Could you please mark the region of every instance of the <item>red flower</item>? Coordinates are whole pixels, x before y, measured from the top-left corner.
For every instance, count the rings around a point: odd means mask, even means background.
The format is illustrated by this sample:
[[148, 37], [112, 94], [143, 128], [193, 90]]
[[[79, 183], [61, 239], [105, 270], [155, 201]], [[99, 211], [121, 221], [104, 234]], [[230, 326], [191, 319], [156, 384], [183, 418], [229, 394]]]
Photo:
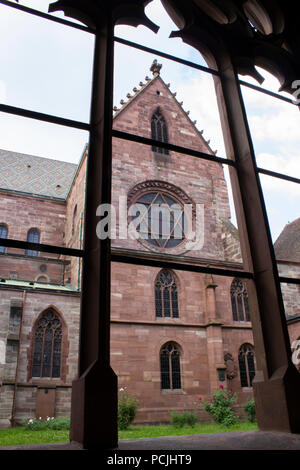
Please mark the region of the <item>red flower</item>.
[[228, 389], [232, 392], [233, 391], [232, 388]]
[[222, 385], [222, 384], [218, 387], [222, 389], [225, 387]]
[[211, 404], [213, 401], [212, 397], [209, 401], [210, 401]]
[[199, 400], [201, 401], [202, 399], [200, 396]]

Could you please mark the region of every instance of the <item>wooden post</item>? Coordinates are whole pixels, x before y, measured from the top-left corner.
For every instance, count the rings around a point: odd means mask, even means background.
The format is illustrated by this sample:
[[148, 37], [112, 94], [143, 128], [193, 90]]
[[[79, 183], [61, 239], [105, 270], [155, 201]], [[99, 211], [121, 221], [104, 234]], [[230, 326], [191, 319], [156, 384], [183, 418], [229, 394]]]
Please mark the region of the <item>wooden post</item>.
[[113, 23], [109, 15], [103, 15], [103, 21], [95, 36], [95, 42], [90, 137], [87, 161], [85, 221], [84, 234], [84, 247], [82, 283], [80, 335], [79, 378], [73, 382], [70, 440], [80, 442], [84, 448], [113, 448], [117, 446], [117, 378], [110, 366], [110, 239], [99, 240], [96, 233], [97, 218], [96, 213], [98, 205], [111, 202], [111, 166], [112, 150], [111, 145], [113, 82]]
[[255, 280], [247, 282], [254, 339], [257, 368], [256, 375], [253, 383], [258, 424], [261, 430], [272, 430], [292, 432], [300, 432], [300, 409], [297, 403], [300, 391], [300, 376], [291, 361], [291, 352], [288, 333], [275, 256], [258, 173], [256, 165], [253, 147], [242, 97], [236, 74], [229, 56], [223, 51], [216, 60], [221, 76], [220, 85], [216, 87], [228, 155], [232, 156], [236, 163], [236, 174], [231, 174], [233, 190], [239, 197], [241, 205], [239, 210], [243, 237], [242, 246], [246, 247], [243, 254], [246, 267], [252, 266]]

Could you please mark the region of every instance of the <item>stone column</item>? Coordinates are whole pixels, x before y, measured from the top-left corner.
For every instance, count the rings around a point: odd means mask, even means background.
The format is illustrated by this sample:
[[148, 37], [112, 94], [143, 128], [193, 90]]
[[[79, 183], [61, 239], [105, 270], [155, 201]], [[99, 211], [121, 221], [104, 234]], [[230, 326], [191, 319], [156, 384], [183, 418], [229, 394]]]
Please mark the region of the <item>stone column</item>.
[[217, 286], [213, 279], [213, 276], [207, 276], [206, 279], [207, 286], [206, 287], [206, 309], [207, 327], [206, 332], [207, 342], [208, 364], [209, 372], [210, 390], [211, 392], [215, 391], [219, 384], [218, 368], [225, 368], [223, 356], [224, 356], [223, 350], [222, 323], [216, 319], [216, 295], [215, 290]]

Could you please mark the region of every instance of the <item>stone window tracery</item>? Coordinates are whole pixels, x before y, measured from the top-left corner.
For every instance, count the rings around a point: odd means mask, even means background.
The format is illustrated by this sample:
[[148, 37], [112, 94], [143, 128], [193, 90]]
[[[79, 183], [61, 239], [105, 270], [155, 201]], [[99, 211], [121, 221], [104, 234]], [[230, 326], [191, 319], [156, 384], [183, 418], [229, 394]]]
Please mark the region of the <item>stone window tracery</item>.
[[[151, 135], [152, 139], [159, 140], [157, 141], [168, 143], [168, 131], [166, 122], [164, 117], [161, 112], [159, 106], [153, 114], [151, 120]], [[157, 153], [162, 153], [166, 155], [170, 154], [168, 149], [164, 149], [160, 147], [152, 146], [152, 150]]]
[[252, 387], [253, 378], [255, 377], [255, 370], [254, 353], [254, 349], [252, 345], [248, 344], [243, 344], [240, 348], [238, 357], [240, 374], [241, 387]]
[[61, 355], [62, 333], [62, 324], [60, 319], [53, 309], [48, 309], [39, 319], [36, 326], [34, 336], [34, 344], [32, 368], [32, 377], [44, 377], [59, 378], [61, 374]]
[[236, 321], [250, 321], [250, 311], [248, 301], [248, 295], [246, 287], [244, 283], [239, 279], [234, 279], [231, 285], [231, 292], [230, 290], [232, 308], [233, 320]]
[[177, 318], [179, 317], [178, 300], [178, 294], [176, 281], [173, 273], [169, 270], [164, 270], [160, 271], [156, 278], [155, 283], [155, 301], [156, 317], [168, 317]]
[[161, 378], [161, 390], [168, 390], [181, 389], [181, 383], [180, 360], [180, 352], [179, 348], [177, 344], [172, 342], [167, 342], [161, 349], [160, 356]]

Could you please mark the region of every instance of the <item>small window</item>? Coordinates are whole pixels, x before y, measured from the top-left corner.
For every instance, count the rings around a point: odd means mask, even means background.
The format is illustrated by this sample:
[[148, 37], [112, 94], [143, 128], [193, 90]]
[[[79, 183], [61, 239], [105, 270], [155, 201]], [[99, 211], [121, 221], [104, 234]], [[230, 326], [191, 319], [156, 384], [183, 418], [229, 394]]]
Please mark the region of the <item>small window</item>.
[[174, 275], [170, 270], [161, 270], [156, 278], [155, 285], [155, 299], [156, 317], [169, 317], [178, 318], [179, 316], [177, 287]]
[[61, 371], [61, 354], [62, 332], [62, 325], [58, 315], [51, 309], [49, 309], [40, 317], [35, 327], [33, 356], [32, 377], [44, 377], [59, 378]]
[[255, 376], [255, 372], [254, 351], [253, 347], [249, 344], [243, 344], [240, 349], [238, 358], [239, 364], [240, 373], [241, 387], [252, 387], [252, 383]]
[[[36, 229], [30, 229], [28, 232], [27, 237], [27, 241], [33, 243], [39, 243], [40, 241], [40, 232]], [[25, 253], [27, 257], [28, 256], [38, 256], [38, 251], [29, 249], [27, 249]]]
[[166, 390], [181, 389], [181, 384], [180, 361], [180, 351], [178, 345], [172, 342], [169, 342], [162, 347], [160, 354], [161, 380], [161, 389]]
[[[4, 224], [0, 224], [0, 238], [6, 239], [8, 234], [8, 227]], [[0, 246], [0, 253], [4, 254], [6, 249], [4, 246]]]
[[234, 279], [232, 283], [230, 292], [231, 296], [232, 312], [234, 321], [250, 321], [250, 313], [248, 301], [248, 296], [245, 284], [239, 279]]
[[[151, 123], [151, 135], [152, 139], [157, 140], [161, 142], [168, 143], [168, 131], [166, 122], [164, 117], [161, 113], [159, 106], [153, 115], [152, 114]], [[152, 146], [152, 151], [159, 153], [161, 153], [167, 155], [169, 154], [169, 150], [154, 146]]]

